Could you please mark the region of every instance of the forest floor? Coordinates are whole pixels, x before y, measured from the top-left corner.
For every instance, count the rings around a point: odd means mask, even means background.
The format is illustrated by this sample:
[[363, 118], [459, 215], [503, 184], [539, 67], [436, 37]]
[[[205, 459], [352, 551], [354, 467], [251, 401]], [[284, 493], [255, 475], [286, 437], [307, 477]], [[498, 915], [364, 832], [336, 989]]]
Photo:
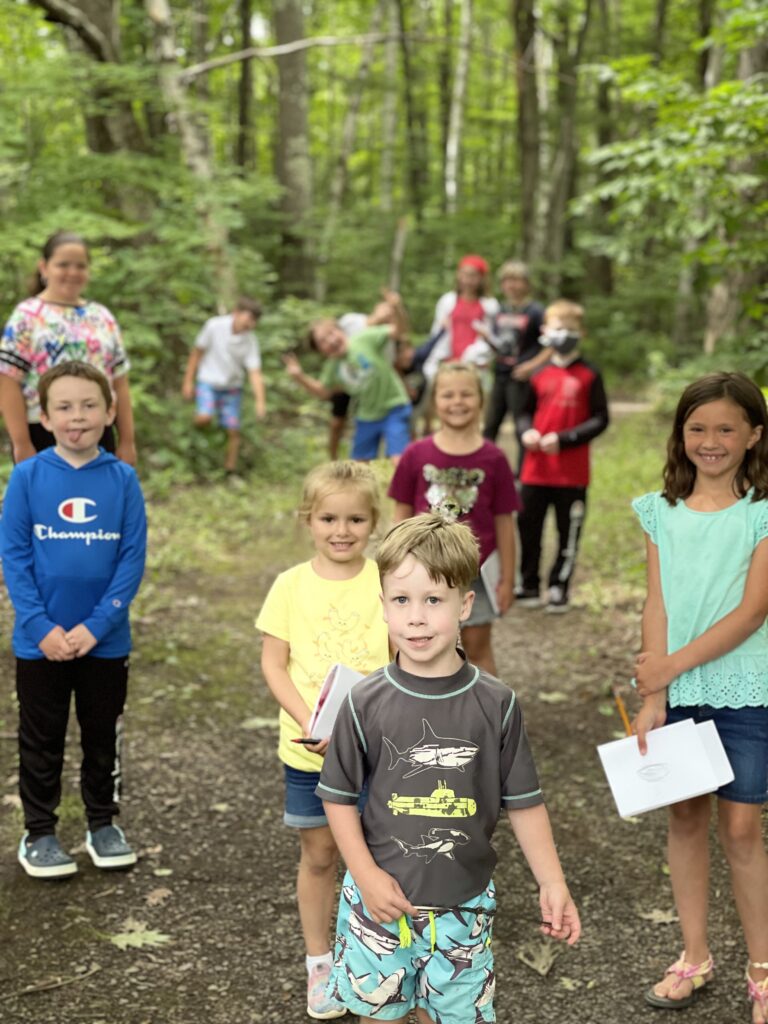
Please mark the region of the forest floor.
[[[83, 847], [84, 823], [77, 793], [77, 733], [71, 729], [60, 828], [61, 841], [76, 855], [81, 871], [66, 882], [46, 883], [25, 877], [14, 856], [21, 828], [17, 789], [12, 658], [4, 641], [0, 700], [0, 1020], [4, 1024], [289, 1024], [306, 1021], [303, 953], [294, 900], [297, 837], [282, 826], [282, 776], [275, 757], [276, 713], [259, 672], [260, 645], [253, 617], [276, 572], [304, 557], [307, 550], [283, 511], [249, 525], [246, 536], [221, 525], [196, 529], [193, 549], [171, 558], [175, 543], [206, 502], [229, 502], [216, 489], [195, 488], [175, 494], [164, 511], [151, 514], [151, 544], [155, 554], [135, 615], [135, 643], [128, 712], [123, 825], [141, 855], [133, 872], [105, 874], [91, 866]], [[568, 615], [549, 616], [538, 610], [513, 609], [495, 628], [495, 651], [502, 676], [519, 694], [569, 883], [580, 907], [585, 933], [575, 949], [563, 948], [539, 937], [536, 889], [505, 822], [497, 829], [499, 912], [494, 930], [498, 1021], [525, 1024], [565, 1020], [588, 1024], [658, 1021], [664, 1013], [645, 1007], [641, 994], [681, 950], [664, 853], [665, 816], [658, 811], [627, 822], [617, 816], [594, 746], [622, 734], [609, 684], [627, 680], [638, 641], [641, 592], [637, 583], [597, 580], [586, 558]], [[712, 947], [718, 961], [717, 981], [685, 1015], [690, 1022], [748, 1022], [743, 973], [746, 957], [721, 857], [713, 862]], [[588, 522], [594, 550], [609, 557], [610, 538], [596, 512]], [[7, 639], [11, 610], [2, 596], [0, 624]]]

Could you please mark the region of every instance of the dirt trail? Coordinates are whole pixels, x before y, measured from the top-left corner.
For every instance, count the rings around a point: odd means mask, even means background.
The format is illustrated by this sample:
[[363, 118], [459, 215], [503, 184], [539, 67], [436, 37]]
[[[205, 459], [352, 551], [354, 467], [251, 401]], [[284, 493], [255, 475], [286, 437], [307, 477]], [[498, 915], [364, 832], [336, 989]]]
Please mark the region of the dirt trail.
[[[16, 791], [12, 659], [2, 656], [5, 683], [0, 704], [0, 779], [3, 789], [0, 829], [0, 1013], [2, 1024], [292, 1024], [304, 1021], [302, 950], [294, 904], [295, 837], [281, 826], [281, 780], [274, 754], [274, 711], [258, 672], [259, 649], [252, 616], [276, 571], [296, 560], [292, 532], [277, 522], [266, 529], [257, 550], [228, 553], [214, 569], [205, 564], [156, 582], [138, 621], [129, 710], [125, 826], [143, 854], [132, 874], [104, 875], [88, 865], [82, 848], [83, 822], [76, 793], [75, 736], [71, 737], [61, 829], [63, 842], [76, 852], [82, 871], [68, 883], [42, 884], [25, 877], [14, 860], [21, 819], [12, 802]], [[611, 738], [621, 726], [606, 691], [611, 680], [627, 678], [639, 620], [638, 596], [627, 593], [610, 607], [597, 606], [582, 573], [570, 614], [550, 617], [539, 611], [514, 610], [496, 627], [496, 654], [501, 673], [522, 701], [566, 872], [583, 914], [584, 936], [576, 949], [558, 952], [546, 976], [520, 961], [521, 954], [542, 970], [553, 949], [538, 937], [535, 889], [505, 824], [498, 831], [500, 909], [495, 934], [498, 1021], [526, 1024], [556, 1020], [616, 1024], [654, 1019], [642, 1002], [642, 990], [679, 953], [669, 882], [664, 872], [664, 814], [656, 813], [630, 823], [618, 819], [595, 755], [595, 744]], [[686, 1018], [696, 1022], [748, 1021], [742, 976], [746, 958], [720, 859], [715, 857], [713, 947], [720, 964], [717, 982]], [[3, 597], [0, 618], [6, 635], [10, 612]], [[280, 564], [265, 558], [266, 551], [284, 551]], [[125, 949], [112, 943], [109, 936], [124, 936]]]

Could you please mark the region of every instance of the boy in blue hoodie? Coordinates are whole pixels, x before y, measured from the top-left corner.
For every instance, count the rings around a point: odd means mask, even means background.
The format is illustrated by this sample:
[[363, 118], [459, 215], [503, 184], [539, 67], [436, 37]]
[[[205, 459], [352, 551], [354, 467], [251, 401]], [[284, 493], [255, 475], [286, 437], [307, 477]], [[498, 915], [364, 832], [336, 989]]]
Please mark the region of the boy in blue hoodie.
[[81, 790], [88, 821], [86, 847], [94, 864], [103, 869], [131, 867], [137, 857], [112, 819], [119, 813], [121, 718], [126, 696], [129, 654], [131, 646], [128, 609], [143, 576], [146, 546], [146, 520], [143, 498], [135, 471], [98, 446], [100, 437], [115, 416], [114, 400], [106, 376], [85, 362], [63, 362], [40, 377], [41, 422], [55, 437], [56, 445], [15, 466], [4, 499], [0, 541], [4, 577], [15, 612], [13, 648], [17, 661], [17, 691], [19, 703], [20, 794], [27, 830], [20, 843], [17, 858], [29, 876], [48, 879], [74, 875], [77, 864], [62, 848], [55, 834], [69, 709], [73, 692], [82, 743]]

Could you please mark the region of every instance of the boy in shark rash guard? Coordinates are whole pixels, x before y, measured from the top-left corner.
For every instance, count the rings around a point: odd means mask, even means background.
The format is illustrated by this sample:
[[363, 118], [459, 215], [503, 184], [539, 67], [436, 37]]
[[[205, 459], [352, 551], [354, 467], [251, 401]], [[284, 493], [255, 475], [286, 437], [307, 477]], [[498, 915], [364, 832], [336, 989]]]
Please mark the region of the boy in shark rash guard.
[[[492, 874], [497, 858], [490, 841], [503, 807], [539, 886], [543, 933], [572, 944], [580, 937], [579, 916], [564, 880], [527, 739], [520, 707], [511, 688], [467, 662], [455, 646], [460, 624], [469, 615], [474, 594], [467, 589], [478, 572], [478, 545], [469, 528], [427, 513], [397, 524], [382, 542], [377, 557], [382, 584], [384, 613], [397, 659], [353, 688], [336, 721], [317, 791], [348, 869], [340, 900], [334, 970], [329, 984], [334, 996], [364, 1021], [403, 1021], [415, 1006], [420, 1024], [477, 1024], [495, 1020], [493, 1001], [495, 981], [490, 943], [495, 904]], [[366, 781], [369, 794], [361, 819], [357, 813], [357, 800]]]

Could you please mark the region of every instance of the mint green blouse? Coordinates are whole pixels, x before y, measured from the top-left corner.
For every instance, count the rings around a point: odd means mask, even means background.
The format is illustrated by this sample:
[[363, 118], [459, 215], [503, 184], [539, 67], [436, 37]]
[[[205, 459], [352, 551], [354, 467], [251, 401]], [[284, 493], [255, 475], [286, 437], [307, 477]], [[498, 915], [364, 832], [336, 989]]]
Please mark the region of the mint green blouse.
[[[737, 607], [741, 601], [753, 553], [758, 544], [768, 536], [768, 500], [750, 501], [752, 492], [726, 509], [705, 513], [689, 509], [682, 500], [671, 507], [658, 491], [636, 499], [631, 503], [643, 528], [658, 549], [662, 591], [668, 626], [668, 652], [672, 653], [692, 641]], [[736, 708], [768, 705], [768, 620], [737, 647], [724, 655], [682, 674], [669, 687], [668, 698], [671, 707], [702, 705]]]

